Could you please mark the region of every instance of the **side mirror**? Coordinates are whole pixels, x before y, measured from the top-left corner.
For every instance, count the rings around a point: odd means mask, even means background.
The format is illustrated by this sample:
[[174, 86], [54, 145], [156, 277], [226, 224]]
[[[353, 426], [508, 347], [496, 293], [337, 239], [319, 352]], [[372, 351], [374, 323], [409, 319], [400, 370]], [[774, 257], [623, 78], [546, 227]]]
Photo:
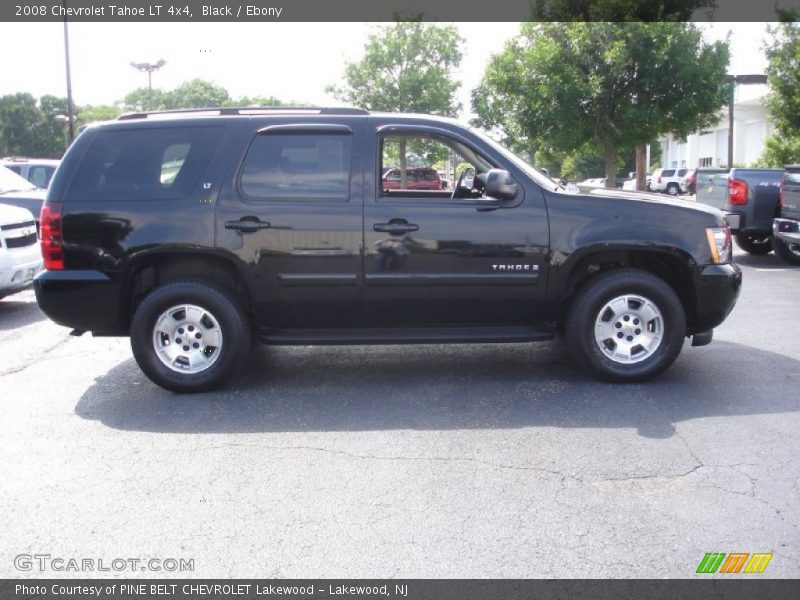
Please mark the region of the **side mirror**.
[[487, 197], [499, 200], [513, 200], [518, 195], [518, 185], [511, 177], [507, 170], [500, 169], [490, 169], [486, 176], [485, 193]]

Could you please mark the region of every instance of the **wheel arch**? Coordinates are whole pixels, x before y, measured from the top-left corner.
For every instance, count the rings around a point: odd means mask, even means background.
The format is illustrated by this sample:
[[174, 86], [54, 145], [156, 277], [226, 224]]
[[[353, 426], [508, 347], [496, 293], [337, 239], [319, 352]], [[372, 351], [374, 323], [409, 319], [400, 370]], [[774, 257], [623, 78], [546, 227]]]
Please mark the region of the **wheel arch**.
[[681, 250], [630, 248], [610, 249], [606, 247], [598, 247], [590, 250], [575, 258], [568, 268], [568, 273], [558, 292], [559, 308], [558, 321], [560, 325], [565, 322], [573, 301], [579, 289], [598, 274], [617, 268], [636, 268], [649, 273], [665, 281], [673, 290], [680, 300], [685, 312], [688, 328], [692, 329], [697, 309], [694, 280], [691, 272], [694, 261], [689, 254]]
[[137, 307], [144, 297], [152, 290], [166, 283], [183, 279], [197, 279], [206, 281], [231, 293], [240, 303], [248, 318], [252, 322], [252, 305], [249, 287], [245, 278], [234, 262], [210, 251], [173, 251], [147, 253], [130, 262], [126, 270], [123, 288], [121, 320], [127, 332]]

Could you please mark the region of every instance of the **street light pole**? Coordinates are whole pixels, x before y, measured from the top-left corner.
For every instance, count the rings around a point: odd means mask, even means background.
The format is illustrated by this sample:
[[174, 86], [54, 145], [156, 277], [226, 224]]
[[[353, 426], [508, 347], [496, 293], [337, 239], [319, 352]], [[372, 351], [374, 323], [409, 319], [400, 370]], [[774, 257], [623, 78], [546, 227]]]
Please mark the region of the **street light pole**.
[[154, 63], [147, 63], [145, 62], [141, 63], [131, 62], [130, 65], [141, 72], [147, 72], [148, 78], [148, 109], [152, 109], [152, 72], [161, 69], [166, 64], [165, 60], [161, 59]]

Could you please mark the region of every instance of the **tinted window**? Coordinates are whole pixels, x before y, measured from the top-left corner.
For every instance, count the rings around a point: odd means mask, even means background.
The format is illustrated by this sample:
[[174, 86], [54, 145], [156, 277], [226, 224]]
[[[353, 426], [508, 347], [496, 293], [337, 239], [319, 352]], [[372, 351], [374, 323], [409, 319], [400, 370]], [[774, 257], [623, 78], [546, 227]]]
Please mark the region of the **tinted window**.
[[55, 170], [53, 167], [43, 166], [34, 166], [29, 169], [28, 179], [35, 185], [40, 188], [47, 188]]
[[158, 129], [150, 128], [99, 132], [77, 170], [67, 194], [67, 199], [94, 200], [130, 200], [181, 199], [190, 194], [217, 147], [224, 133], [224, 127], [167, 127]]
[[800, 185], [800, 172], [791, 172], [787, 171], [785, 175], [784, 185], [790, 185], [795, 186]]
[[674, 174], [674, 169], [670, 169], [662, 171], [661, 175], [664, 177], [672, 177]]
[[17, 166], [5, 165], [8, 169], [19, 175], [21, 175], [22, 170], [21, 166]]
[[349, 196], [351, 135], [301, 133], [291, 134], [259, 134], [254, 140], [246, 157], [240, 180], [242, 193], [255, 198], [293, 198], [346, 200]]

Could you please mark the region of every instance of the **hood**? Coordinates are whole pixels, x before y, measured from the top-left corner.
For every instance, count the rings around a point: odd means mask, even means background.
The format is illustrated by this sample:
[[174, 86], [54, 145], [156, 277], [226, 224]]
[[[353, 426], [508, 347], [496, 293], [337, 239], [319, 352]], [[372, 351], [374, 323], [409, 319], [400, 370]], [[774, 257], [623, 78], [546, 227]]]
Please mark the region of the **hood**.
[[4, 225], [20, 223], [34, 220], [34, 217], [29, 210], [15, 206], [3, 204], [0, 203], [0, 225]]
[[37, 189], [21, 191], [12, 191], [4, 193], [0, 193], [0, 201], [7, 199], [13, 198], [37, 200], [43, 201], [46, 195], [47, 190], [37, 188]]
[[594, 196], [599, 196], [604, 198], [625, 200], [640, 203], [647, 203], [686, 209], [692, 209], [697, 211], [715, 215], [722, 214], [716, 208], [690, 200], [686, 200], [663, 195], [658, 193], [631, 191], [616, 189], [597, 188], [592, 190], [584, 196], [590, 199]]

